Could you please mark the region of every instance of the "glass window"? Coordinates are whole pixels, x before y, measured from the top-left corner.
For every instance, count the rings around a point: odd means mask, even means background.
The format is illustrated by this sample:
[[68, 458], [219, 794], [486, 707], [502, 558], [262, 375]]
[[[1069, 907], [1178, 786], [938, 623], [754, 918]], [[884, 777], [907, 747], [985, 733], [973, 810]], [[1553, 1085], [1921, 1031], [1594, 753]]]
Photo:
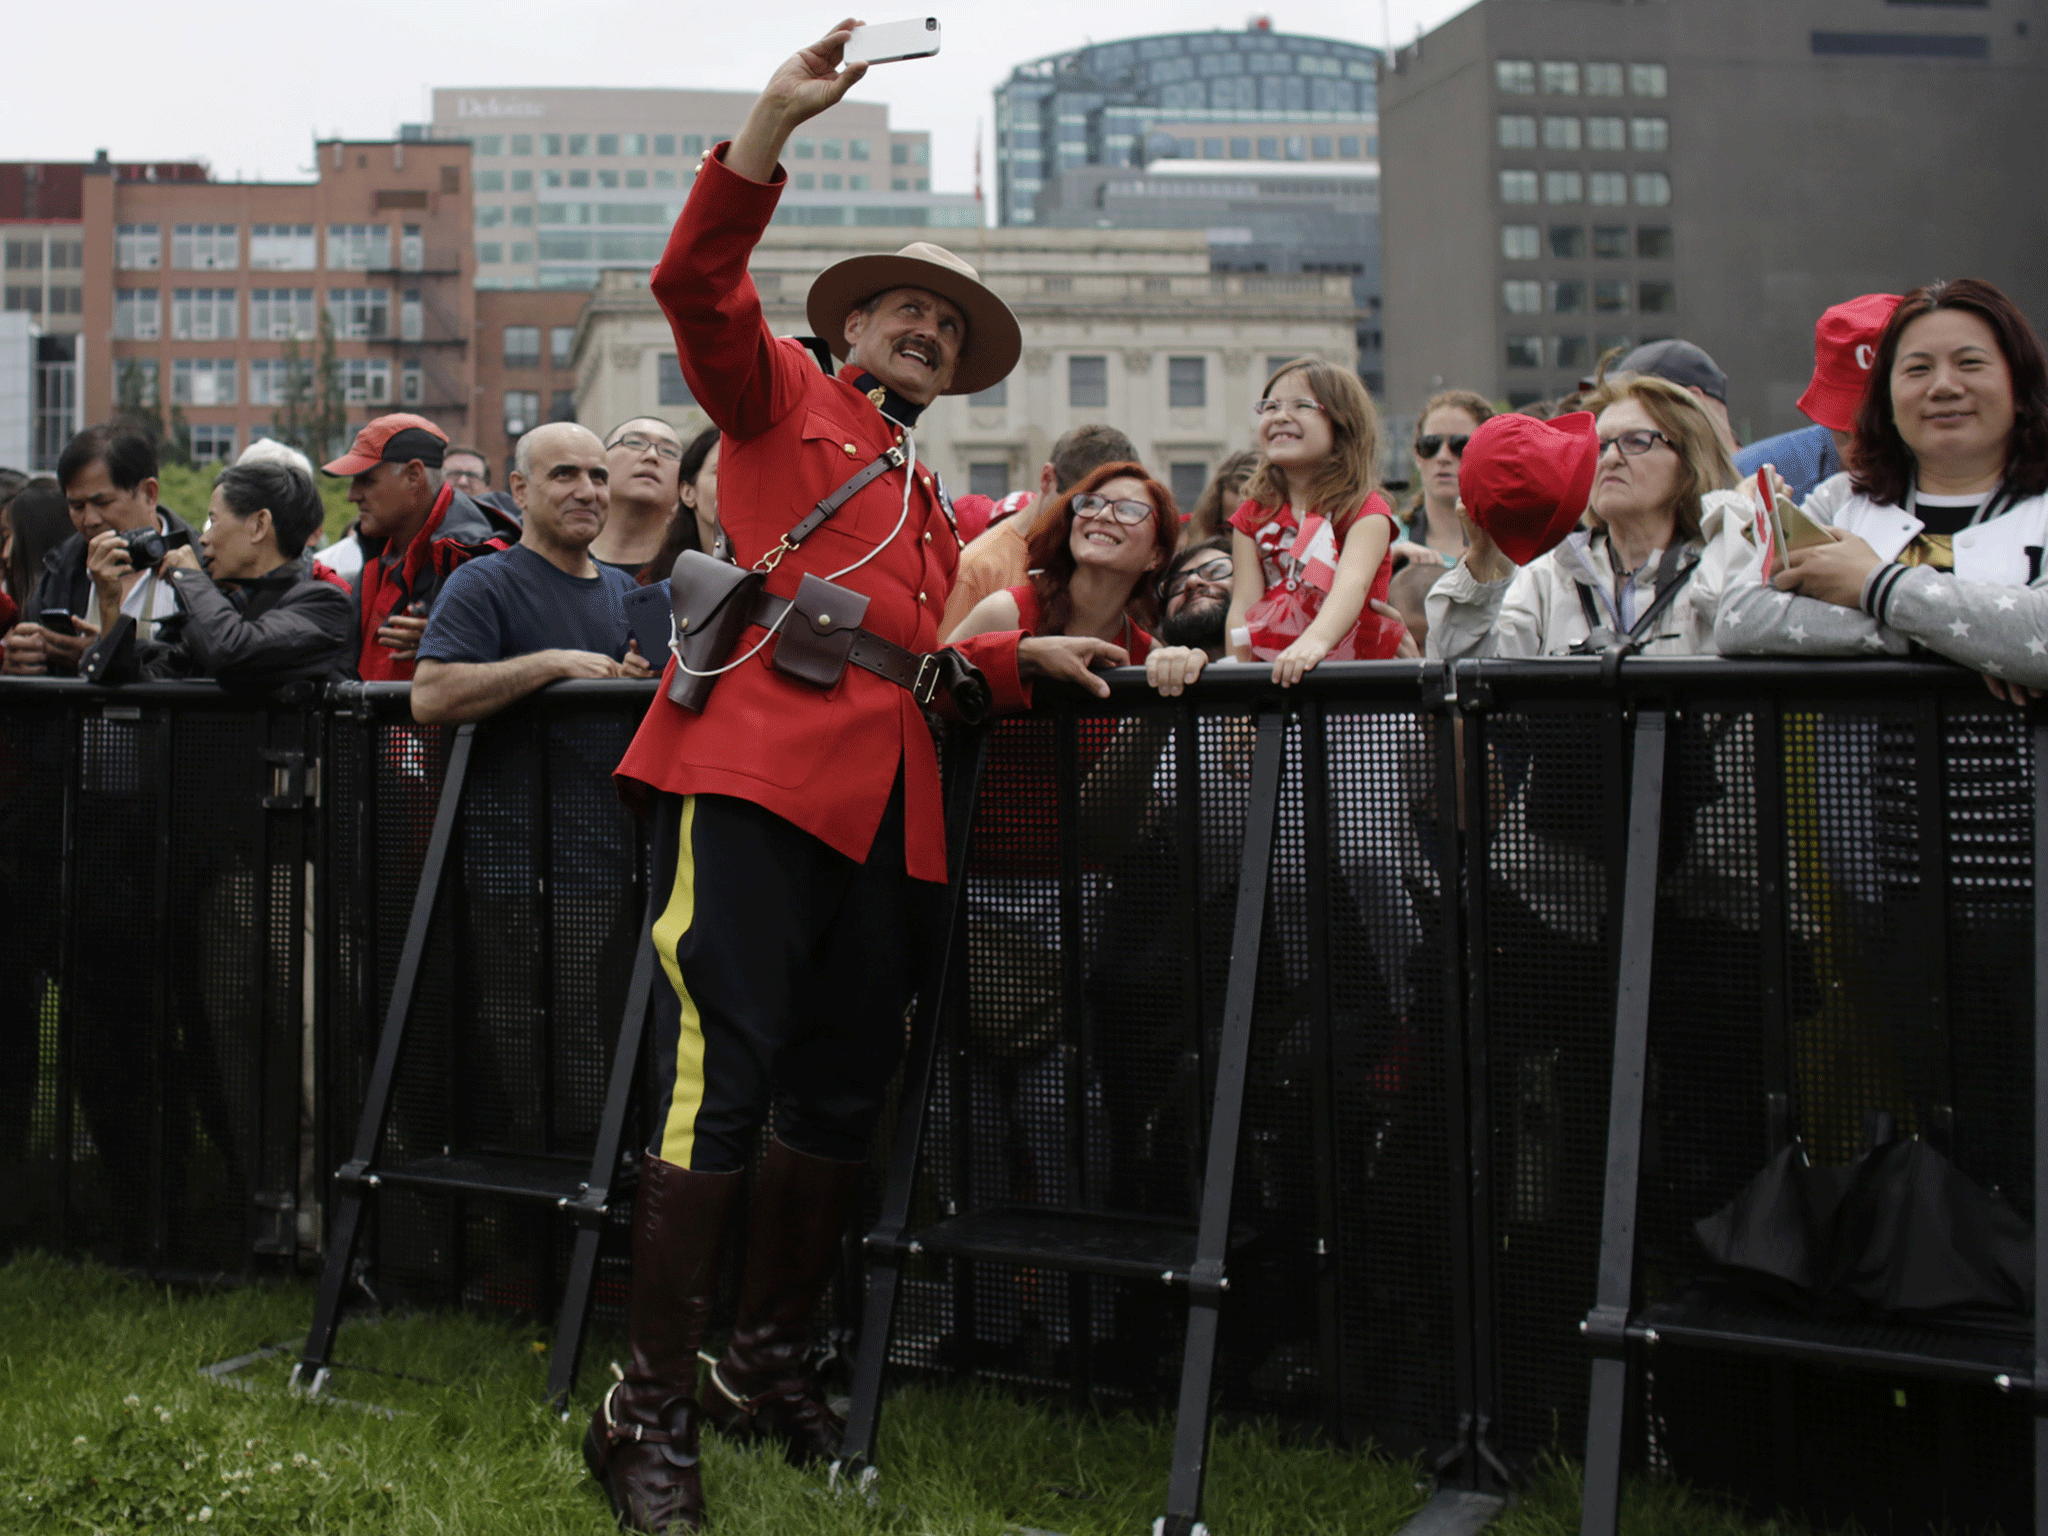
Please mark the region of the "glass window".
[[676, 185], [675, 171], [665, 168], [657, 168], [653, 173], [653, 180], [652, 185], [657, 189], [673, 189]]
[[1580, 259], [1586, 255], [1586, 242], [1585, 231], [1582, 226], [1552, 226], [1549, 231], [1549, 240], [1552, 256], [1559, 259]]
[[840, 174], [836, 173], [823, 173], [821, 177], [821, 190], [842, 190], [842, 178]]
[[511, 154], [515, 157], [524, 157], [531, 156], [534, 152], [534, 139], [532, 135], [526, 134], [516, 134], [511, 136]]
[[573, 421], [575, 417], [575, 393], [573, 389], [557, 389], [550, 392], [549, 421]]
[[1635, 202], [1640, 206], [1659, 207], [1668, 205], [1671, 200], [1671, 189], [1669, 177], [1665, 172], [1635, 172], [1634, 181]]
[[236, 429], [230, 424], [202, 423], [190, 426], [190, 455], [196, 463], [230, 462], [234, 458], [236, 450]]
[[530, 390], [515, 390], [505, 392], [503, 418], [505, 431], [508, 437], [517, 438], [539, 423], [539, 392]]
[[421, 363], [416, 360], [408, 360], [401, 365], [400, 376], [400, 403], [412, 405], [420, 404], [424, 401], [423, 372]]
[[1499, 173], [1500, 195], [1503, 202], [1510, 204], [1528, 204], [1537, 202], [1537, 173], [1532, 170], [1504, 170]]
[[564, 368], [570, 365], [575, 332], [575, 326], [556, 326], [549, 329], [549, 351], [550, 367]]
[[1551, 150], [1576, 151], [1581, 148], [1581, 120], [1575, 116], [1545, 116], [1543, 120], [1543, 148]]
[[564, 137], [559, 134], [545, 134], [540, 136], [543, 155], [550, 157], [561, 157], [564, 151]]
[[424, 334], [424, 314], [420, 291], [414, 289], [404, 291], [400, 303], [399, 333], [402, 340], [416, 341], [422, 339]]
[[655, 156], [665, 158], [674, 156], [676, 152], [676, 136], [672, 134], [658, 134], [653, 137], [652, 152]]
[[892, 177], [891, 182], [891, 191], [906, 192], [911, 190], [911, 180], [906, 177]]
[[151, 224], [124, 224], [117, 226], [115, 267], [122, 270], [158, 270], [161, 265], [161, 246], [160, 225]]
[[257, 224], [250, 228], [249, 267], [260, 270], [313, 270], [318, 265], [314, 225]]
[[704, 135], [693, 134], [681, 136], [681, 153], [686, 156], [694, 158], [704, 153], [706, 146]]
[[1532, 260], [1540, 257], [1540, 237], [1538, 227], [1529, 225], [1512, 224], [1503, 226], [1503, 257], [1510, 260]]
[[1557, 313], [1580, 313], [1586, 310], [1586, 286], [1582, 280], [1574, 279], [1555, 280], [1551, 285], [1551, 309]]
[[1502, 283], [1502, 303], [1508, 313], [1522, 315], [1540, 313], [1542, 306], [1542, 283], [1532, 279], [1509, 279]]
[[390, 360], [381, 358], [345, 358], [340, 363], [345, 401], [352, 404], [386, 404], [391, 400]]
[[1618, 62], [1588, 62], [1585, 66], [1585, 88], [1587, 96], [1618, 97], [1623, 94], [1623, 66]]
[[1625, 227], [1604, 226], [1593, 229], [1592, 249], [1594, 256], [1603, 259], [1619, 259], [1628, 257], [1630, 253], [1630, 230]]
[[1107, 406], [1107, 358], [1103, 356], [1071, 356], [1068, 360], [1068, 384], [1069, 406], [1073, 408], [1103, 408]]
[[620, 186], [620, 173], [617, 169], [603, 168], [596, 171], [596, 185], [601, 188], [616, 189]]
[[502, 192], [505, 187], [505, 174], [503, 170], [479, 170], [474, 174], [473, 181], [474, 190], [478, 192]]
[[616, 134], [598, 134], [596, 138], [596, 154], [601, 157], [617, 157], [620, 152], [620, 136]]
[[[517, 192], [531, 191], [533, 187], [533, 174], [531, 170], [513, 170], [510, 175], [510, 190]], [[483, 178], [480, 174], [478, 178], [478, 190], [494, 190], [483, 185]]]
[[658, 403], [664, 405], [687, 405], [695, 402], [679, 364], [676, 353], [662, 353], [657, 355]]
[[1275, 136], [1264, 136], [1257, 140], [1257, 157], [1264, 160], [1274, 160], [1280, 157], [1279, 139]]
[[1201, 356], [1188, 357], [1169, 357], [1168, 362], [1168, 378], [1169, 406], [1176, 408], [1205, 408], [1207, 403], [1206, 376], [1206, 358]]
[[475, 209], [475, 220], [477, 228], [493, 228], [501, 226], [504, 222], [505, 210], [502, 205], [492, 204], [478, 204]]
[[1580, 90], [1579, 65], [1574, 61], [1544, 61], [1541, 66], [1541, 83], [1543, 94], [1577, 96]]
[[1536, 89], [1536, 73], [1533, 61], [1502, 59], [1496, 61], [1496, 86], [1502, 93], [1524, 95], [1534, 94]]
[[1594, 343], [1596, 356], [1603, 356], [1618, 349], [1623, 354], [1632, 349], [1633, 341], [1629, 335], [1621, 333], [1605, 333], [1596, 337]]
[[231, 224], [179, 224], [173, 226], [172, 249], [172, 268], [180, 270], [233, 270], [240, 266], [238, 227]]
[[[1003, 380], [969, 396], [967, 401], [970, 406], [986, 408], [998, 408], [1007, 406], [1007, 380]], [[1004, 484], [1007, 490], [1007, 479]]]
[[1644, 281], [1639, 286], [1639, 310], [1648, 314], [1668, 314], [1676, 311], [1675, 286], [1670, 281]]
[[316, 332], [314, 290], [310, 288], [257, 288], [250, 291], [250, 337], [257, 340], [312, 339]]
[[1583, 201], [1583, 178], [1581, 173], [1575, 170], [1551, 170], [1544, 173], [1544, 194], [1546, 202], [1554, 204], [1571, 204]]
[[530, 227], [534, 222], [535, 209], [533, 204], [520, 204], [510, 207], [511, 223], [516, 226]]
[[591, 184], [591, 174], [588, 168], [574, 168], [567, 173], [568, 185], [572, 188], [588, 188]]
[[173, 339], [190, 340], [234, 339], [237, 334], [237, 291], [233, 289], [180, 288], [173, 291], [172, 318]]
[[870, 142], [864, 139], [849, 139], [848, 144], [848, 158], [855, 161], [868, 161], [870, 157]]
[[1190, 510], [1199, 499], [1208, 479], [1208, 465], [1199, 461], [1172, 462], [1169, 466], [1169, 486], [1179, 507]]
[[476, 247], [477, 259], [480, 265], [501, 265], [504, 261], [504, 245], [500, 242], [479, 242]]
[[1505, 337], [1505, 361], [1508, 368], [1541, 368], [1543, 360], [1543, 338], [1536, 336], [1512, 336]]
[[352, 270], [370, 270], [391, 267], [390, 225], [334, 224], [329, 226], [327, 240], [327, 265], [329, 269]]
[[843, 142], [837, 138], [829, 138], [822, 141], [820, 148], [821, 158], [836, 161], [843, 158]]
[[1326, 135], [1312, 136], [1311, 145], [1311, 153], [1315, 159], [1327, 159], [1332, 157], [1333, 147], [1331, 137]]
[[648, 171], [643, 168], [630, 168], [625, 173], [625, 186], [629, 189], [645, 189], [648, 185]]
[[1249, 159], [1251, 154], [1251, 140], [1247, 137], [1231, 137], [1230, 142], [1230, 159]]
[[180, 358], [173, 362], [172, 399], [175, 403], [199, 406], [227, 405], [237, 403], [236, 366], [234, 359], [198, 359]]
[[539, 326], [504, 326], [504, 366], [509, 367], [534, 367], [539, 365], [541, 353], [541, 330]]
[[1661, 63], [1636, 63], [1629, 66], [1630, 94], [1641, 97], [1664, 98], [1667, 93], [1667, 68]]
[[[293, 367], [283, 358], [268, 359], [258, 358], [249, 364], [249, 404], [274, 406], [286, 404], [290, 395]], [[302, 361], [297, 369], [302, 385], [310, 382], [310, 369]]]
[[1503, 149], [1516, 150], [1536, 148], [1536, 119], [1530, 114], [1501, 114], [1498, 119], [1498, 146]]
[[[389, 307], [390, 295], [387, 289], [328, 289], [327, 294], [327, 310], [336, 336], [345, 339], [373, 339], [388, 336], [390, 327]], [[480, 246], [479, 260], [485, 260]]]
[[151, 406], [158, 404], [159, 368], [157, 358], [130, 358], [120, 360], [116, 393], [122, 401]]
[[1670, 259], [1673, 254], [1672, 230], [1668, 227], [1639, 227], [1637, 231], [1637, 257], [1648, 259]]
[[1669, 148], [1669, 122], [1666, 117], [1635, 117], [1630, 120], [1631, 148], [1637, 152], [1652, 153], [1666, 152]]
[[816, 190], [816, 172], [796, 172], [793, 177], [794, 189], [800, 191], [807, 191]]
[[1587, 147], [1597, 151], [1615, 151], [1625, 148], [1624, 120], [1616, 116], [1594, 116], [1586, 119]]
[[1628, 179], [1625, 173], [1617, 172], [1592, 172], [1588, 179], [1589, 202], [1597, 206], [1622, 206], [1627, 204]]
[[865, 173], [850, 173], [847, 178], [848, 190], [855, 191], [865, 191], [870, 189], [870, 177]]
[[569, 157], [587, 157], [590, 153], [590, 135], [586, 133], [566, 135], [566, 149]]
[[1344, 135], [1338, 137], [1338, 157], [1346, 159], [1355, 159], [1359, 157], [1359, 140], [1357, 136]]
[[1593, 299], [1595, 311], [1603, 313], [1624, 313], [1630, 310], [1630, 285], [1624, 280], [1614, 280], [1600, 279], [1593, 282]]
[[531, 241], [517, 241], [509, 245], [509, 261], [513, 264], [522, 265], [534, 262], [535, 246]]
[[974, 462], [969, 465], [969, 493], [999, 500], [1008, 493], [1009, 469], [1007, 462]]
[[25, 312], [39, 315], [42, 311], [43, 290], [40, 283], [28, 285], [10, 285], [5, 287], [4, 294], [0, 294], [0, 308], [8, 312]]

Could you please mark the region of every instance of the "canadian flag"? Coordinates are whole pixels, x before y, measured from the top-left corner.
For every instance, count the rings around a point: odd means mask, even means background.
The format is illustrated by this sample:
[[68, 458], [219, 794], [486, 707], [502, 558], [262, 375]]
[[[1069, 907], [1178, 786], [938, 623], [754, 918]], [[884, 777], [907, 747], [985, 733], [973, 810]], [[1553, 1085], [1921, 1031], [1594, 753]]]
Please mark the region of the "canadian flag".
[[1775, 520], [1772, 514], [1774, 499], [1766, 468], [1760, 468], [1755, 478], [1759, 497], [1754, 524], [1754, 541], [1759, 551], [1761, 579], [1766, 582], [1770, 581], [1779, 563], [1780, 553], [1776, 537]]
[[1326, 594], [1332, 591], [1339, 552], [1332, 526], [1327, 518], [1313, 514], [1305, 520], [1287, 552], [1299, 577]]

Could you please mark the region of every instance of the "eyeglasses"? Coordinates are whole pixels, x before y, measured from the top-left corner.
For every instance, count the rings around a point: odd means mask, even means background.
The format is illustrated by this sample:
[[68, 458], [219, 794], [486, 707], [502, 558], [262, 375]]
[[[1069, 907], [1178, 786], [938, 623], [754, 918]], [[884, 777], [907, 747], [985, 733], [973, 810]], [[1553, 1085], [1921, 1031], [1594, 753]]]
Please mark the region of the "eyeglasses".
[[680, 447], [667, 441], [652, 439], [639, 434], [626, 434], [614, 441], [611, 448], [623, 448], [634, 453], [645, 453], [651, 446], [662, 460], [673, 463], [681, 461], [682, 451]]
[[1603, 457], [1610, 447], [1618, 448], [1623, 457], [1637, 457], [1648, 453], [1659, 443], [1676, 448], [1670, 439], [1661, 432], [1648, 429], [1637, 429], [1618, 434], [1613, 437], [1598, 439], [1598, 455]]
[[1200, 564], [1177, 571], [1167, 580], [1162, 589], [1163, 597], [1170, 602], [1196, 581], [1212, 586], [1229, 586], [1233, 576], [1233, 563], [1228, 555], [1219, 555]]
[[1415, 451], [1419, 459], [1428, 460], [1436, 458], [1444, 447], [1448, 446], [1453, 457], [1461, 457], [1470, 440], [1470, 434], [1426, 434], [1418, 436], [1415, 442]]
[[1262, 417], [1283, 411], [1296, 416], [1326, 411], [1324, 407], [1316, 400], [1306, 397], [1298, 397], [1291, 399], [1265, 398], [1253, 403], [1254, 416]]
[[1106, 512], [1121, 524], [1133, 526], [1143, 523], [1155, 515], [1155, 508], [1147, 503], [1131, 499], [1112, 501], [1098, 494], [1090, 493], [1074, 497], [1072, 507], [1075, 515], [1093, 518], [1101, 516]]

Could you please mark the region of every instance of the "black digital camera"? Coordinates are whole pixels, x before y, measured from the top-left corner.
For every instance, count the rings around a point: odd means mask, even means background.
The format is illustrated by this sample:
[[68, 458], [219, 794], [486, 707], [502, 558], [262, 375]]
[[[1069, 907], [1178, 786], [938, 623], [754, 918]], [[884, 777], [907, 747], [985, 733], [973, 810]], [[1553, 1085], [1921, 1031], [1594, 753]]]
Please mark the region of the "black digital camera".
[[156, 528], [143, 528], [123, 531], [120, 536], [125, 546], [130, 564], [136, 571], [154, 572], [170, 549], [190, 545], [189, 535], [181, 530], [166, 533]]

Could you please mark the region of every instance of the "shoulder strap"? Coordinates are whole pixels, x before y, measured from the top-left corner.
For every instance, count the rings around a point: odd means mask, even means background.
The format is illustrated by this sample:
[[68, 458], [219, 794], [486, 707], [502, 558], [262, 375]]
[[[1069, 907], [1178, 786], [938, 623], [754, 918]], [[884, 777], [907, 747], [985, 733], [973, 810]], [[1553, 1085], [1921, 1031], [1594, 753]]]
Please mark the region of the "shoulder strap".
[[1662, 559], [1653, 600], [1638, 618], [1627, 636], [1632, 647], [1646, 636], [1651, 625], [1676, 597], [1698, 568], [1699, 560], [1697, 553], [1691, 553], [1691, 558], [1675, 538]]
[[1574, 578], [1573, 585], [1579, 600], [1590, 633], [1602, 628], [1602, 620], [1590, 588], [1587, 584]]
[[[900, 467], [907, 459], [905, 451], [901, 446], [892, 446], [817, 503], [811, 512], [783, 536], [779, 550], [785, 553], [798, 547], [844, 505], [847, 500], [892, 468]], [[774, 550], [770, 554], [779, 557]]]

